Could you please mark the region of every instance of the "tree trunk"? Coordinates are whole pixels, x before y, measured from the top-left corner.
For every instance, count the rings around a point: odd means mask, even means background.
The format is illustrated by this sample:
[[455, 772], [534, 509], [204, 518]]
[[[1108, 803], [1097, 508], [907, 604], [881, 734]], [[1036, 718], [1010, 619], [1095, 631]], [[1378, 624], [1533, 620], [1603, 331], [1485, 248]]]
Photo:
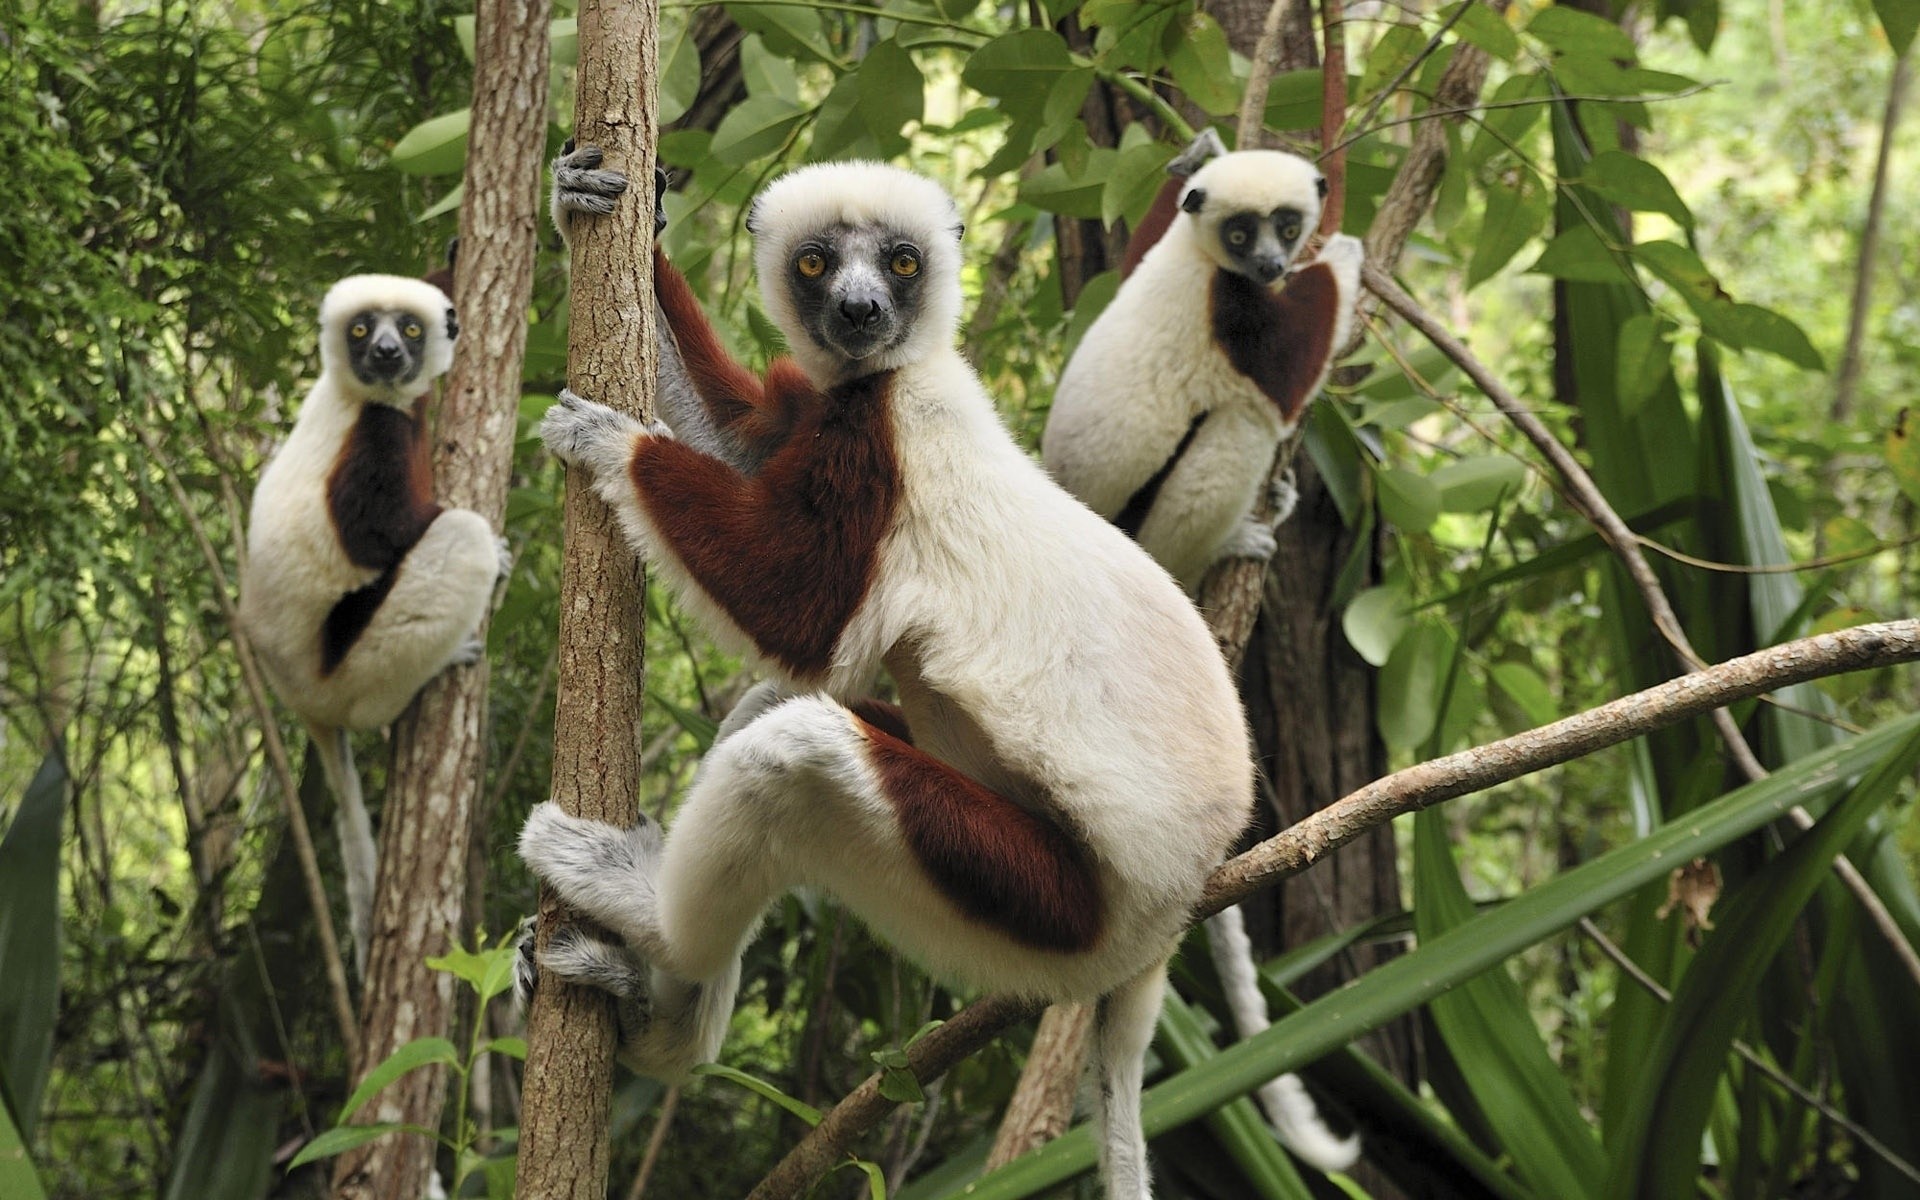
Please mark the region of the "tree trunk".
[[[461, 257], [453, 294], [462, 329], [436, 428], [435, 467], [441, 503], [475, 510], [497, 527], [503, 518], [509, 481], [537, 237], [539, 164], [544, 151], [548, 62], [546, 5], [483, 0], [477, 12], [473, 116], [461, 219]], [[425, 958], [446, 953], [456, 938], [462, 912], [470, 818], [484, 773], [487, 667], [485, 661], [449, 671], [432, 682], [396, 727], [393, 771], [384, 811], [357, 1077], [417, 1037], [449, 1034], [453, 980], [427, 967]], [[337, 1197], [410, 1199], [425, 1194], [436, 1146], [421, 1137], [388, 1137], [340, 1158], [333, 1177]], [[359, 1112], [362, 1121], [397, 1121], [438, 1128], [446, 1090], [445, 1071], [436, 1067], [408, 1073]]]
[[[605, 149], [609, 166], [624, 171], [635, 185], [613, 214], [583, 225], [573, 239], [569, 375], [582, 393], [647, 420], [653, 413], [655, 331], [651, 264], [658, 0], [587, 0], [580, 7], [575, 137]], [[567, 812], [626, 826], [638, 819], [645, 616], [643, 572], [609, 508], [569, 469], [551, 795]], [[604, 993], [554, 982], [538, 989], [529, 1019], [518, 1181], [521, 1196], [599, 1200], [606, 1194], [609, 1159], [607, 1137], [615, 1032], [611, 999]], [[543, 888], [538, 936], [545, 942], [563, 910]]]

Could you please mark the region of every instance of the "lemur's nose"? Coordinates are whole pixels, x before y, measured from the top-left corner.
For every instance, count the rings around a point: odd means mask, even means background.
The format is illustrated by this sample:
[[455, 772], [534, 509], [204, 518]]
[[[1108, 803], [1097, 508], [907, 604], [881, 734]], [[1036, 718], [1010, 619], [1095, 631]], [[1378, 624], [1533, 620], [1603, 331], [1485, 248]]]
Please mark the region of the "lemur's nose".
[[396, 361], [402, 357], [403, 349], [399, 342], [389, 335], [384, 335], [374, 341], [370, 349], [370, 357], [377, 361], [388, 363]]
[[854, 329], [864, 329], [875, 323], [882, 313], [882, 305], [878, 300], [870, 297], [850, 297], [841, 301], [839, 307], [845, 319]]

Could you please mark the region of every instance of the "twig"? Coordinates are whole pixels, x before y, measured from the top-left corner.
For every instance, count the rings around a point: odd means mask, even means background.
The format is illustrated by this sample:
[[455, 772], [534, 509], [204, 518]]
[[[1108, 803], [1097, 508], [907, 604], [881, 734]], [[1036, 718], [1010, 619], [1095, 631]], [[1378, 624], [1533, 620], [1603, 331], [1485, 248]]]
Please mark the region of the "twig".
[[1241, 149], [1250, 149], [1260, 145], [1260, 136], [1264, 128], [1264, 115], [1275, 63], [1280, 50], [1281, 30], [1290, 0], [1272, 0], [1250, 61], [1250, 70], [1237, 117], [1235, 147]]
[[326, 893], [309, 828], [299, 802], [299, 790], [251, 646], [231, 597], [231, 587], [223, 566], [175, 470], [149, 429], [137, 433], [152, 459], [161, 469], [172, 497], [185, 518], [209, 572], [213, 593], [227, 624], [251, 706], [260, 725], [269, 762], [277, 779], [281, 807], [294, 847], [310, 909], [313, 914], [332, 1006], [349, 1062], [356, 1060], [359, 1042], [358, 1025]]
[[[1196, 921], [1308, 867], [1334, 849], [1393, 817], [1493, 786], [1688, 719], [1706, 710], [1809, 679], [1920, 659], [1920, 618], [1860, 626], [1780, 645], [1685, 676], [1526, 733], [1402, 770], [1365, 786], [1223, 865], [1213, 873], [1194, 915]], [[885, 1117], [891, 1104], [879, 1095], [882, 1076], [875, 1073], [848, 1095], [755, 1187], [750, 1200], [793, 1200], [845, 1154], [853, 1139]], [[993, 995], [972, 1004], [908, 1049], [909, 1067], [923, 1083], [941, 1073], [1014, 1024], [1039, 1013], [1038, 1002]]]
[[643, 1200], [648, 1183], [671, 1127], [682, 1089], [677, 1084], [668, 1088], [663, 1097], [660, 1108], [643, 1154], [643, 1158], [627, 1196], [627, 1200]]
[[[1668, 644], [1683, 671], [1696, 672], [1705, 667], [1640, 547], [1639, 539], [1616, 512], [1587, 472], [1541, 421], [1514, 396], [1470, 350], [1424, 310], [1384, 272], [1369, 263], [1361, 274], [1367, 287], [1459, 367], [1542, 454], [1562, 480], [1568, 501], [1590, 524], [1626, 570], [1657, 629]], [[1835, 870], [1914, 980], [1920, 984], [1920, 957], [1886, 906], [1851, 862], [1843, 855], [1835, 860]], [[1736, 766], [1750, 782], [1768, 775], [1729, 711], [1723, 708], [1714, 710], [1710, 717]], [[1802, 831], [1812, 826], [1812, 816], [1797, 805], [1789, 816]]]

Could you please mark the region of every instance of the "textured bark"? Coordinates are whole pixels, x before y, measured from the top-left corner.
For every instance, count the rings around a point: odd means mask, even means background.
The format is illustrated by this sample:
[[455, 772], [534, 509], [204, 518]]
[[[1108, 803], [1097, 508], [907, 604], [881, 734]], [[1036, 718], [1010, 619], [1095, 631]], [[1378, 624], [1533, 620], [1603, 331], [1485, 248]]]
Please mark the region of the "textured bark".
[[[437, 420], [434, 467], [441, 503], [474, 510], [499, 527], [508, 490], [537, 236], [539, 164], [544, 150], [548, 52], [546, 4], [483, 0], [477, 11], [473, 121], [461, 214], [461, 251], [453, 298], [463, 328]], [[413, 1039], [450, 1033], [452, 978], [427, 967], [425, 958], [447, 953], [459, 931], [464, 902], [469, 824], [484, 774], [487, 665], [451, 669], [431, 683], [396, 727], [393, 772], [384, 811], [356, 1078]], [[425, 1194], [436, 1147], [422, 1137], [386, 1137], [337, 1160], [334, 1191], [341, 1198], [413, 1198]], [[356, 1119], [438, 1126], [446, 1092], [446, 1072], [438, 1067], [407, 1073], [361, 1110]]]
[[1083, 1004], [1061, 1004], [1050, 1007], [1043, 1013], [1014, 1095], [1010, 1098], [986, 1164], [988, 1170], [995, 1169], [1061, 1135], [1069, 1125], [1092, 1028], [1092, 1008]]
[[[575, 138], [606, 150], [607, 164], [639, 182], [611, 215], [580, 224], [573, 239], [569, 376], [575, 390], [645, 420], [653, 412], [652, 191], [655, 144], [654, 82], [657, 74], [657, 0], [588, 0], [580, 6]], [[640, 564], [622, 537], [612, 512], [572, 469], [568, 470], [551, 798], [570, 813], [626, 826], [637, 820], [644, 655], [644, 579]], [[529, 1019], [518, 1178], [521, 1196], [599, 1200], [606, 1194], [609, 1161], [607, 1137], [615, 1032], [611, 1000], [605, 993], [549, 981], [538, 989]], [[564, 913], [555, 898], [543, 889], [538, 935], [543, 943]]]

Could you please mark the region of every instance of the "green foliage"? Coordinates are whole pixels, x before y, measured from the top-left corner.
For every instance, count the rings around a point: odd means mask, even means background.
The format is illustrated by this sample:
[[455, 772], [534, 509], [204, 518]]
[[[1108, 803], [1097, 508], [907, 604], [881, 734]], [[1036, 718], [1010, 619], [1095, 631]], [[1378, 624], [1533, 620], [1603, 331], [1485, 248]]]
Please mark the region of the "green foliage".
[[[59, 844], [69, 778], [64, 760], [57, 749], [48, 755], [26, 790], [0, 843], [0, 974], [8, 983], [0, 992], [0, 1111], [22, 1163], [15, 1173], [33, 1174], [23, 1147], [37, 1125], [52, 1058], [53, 1037], [60, 990]], [[0, 1157], [9, 1151], [0, 1145]]]

